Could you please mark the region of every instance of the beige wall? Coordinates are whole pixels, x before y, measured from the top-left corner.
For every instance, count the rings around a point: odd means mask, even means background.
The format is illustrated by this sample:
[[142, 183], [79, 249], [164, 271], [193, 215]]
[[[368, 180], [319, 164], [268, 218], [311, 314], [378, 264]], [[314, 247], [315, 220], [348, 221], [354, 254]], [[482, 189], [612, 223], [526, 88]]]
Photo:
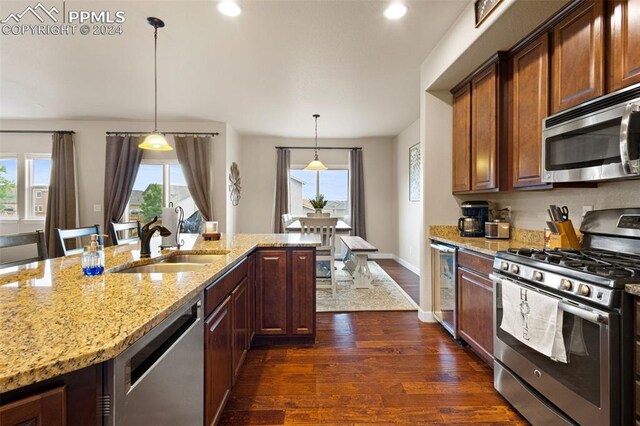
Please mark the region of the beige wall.
[[[76, 132], [74, 136], [76, 151], [76, 164], [79, 216], [79, 224], [83, 226], [103, 222], [104, 167], [105, 161], [105, 131], [149, 131], [154, 125], [150, 122], [110, 121], [39, 120], [1, 120], [0, 129], [10, 130], [72, 130]], [[225, 123], [215, 122], [161, 122], [161, 128], [173, 131], [212, 132], [220, 132], [220, 135], [214, 138], [214, 147], [212, 155], [214, 159], [222, 157], [223, 170], [225, 162], [224, 152], [225, 138]], [[11, 146], [16, 143], [31, 145], [36, 149], [47, 148], [46, 152], [50, 152], [51, 136], [47, 134], [0, 134], [0, 152], [11, 152]], [[225, 187], [223, 178], [217, 175], [213, 178], [211, 189], [214, 201], [214, 217], [220, 221], [223, 230], [226, 223]], [[3, 222], [0, 226], [0, 233], [28, 232], [35, 225], [39, 228], [43, 228], [44, 224], [35, 224], [23, 223], [10, 225]], [[175, 151], [168, 153], [151, 153], [152, 156], [164, 155], [175, 159]], [[95, 213], [93, 205], [100, 205], [101, 211]]]
[[396, 174], [396, 196], [398, 213], [397, 218], [397, 255], [400, 260], [409, 264], [414, 271], [418, 272], [420, 265], [420, 236], [422, 232], [422, 201], [409, 201], [409, 148], [420, 141], [420, 120], [418, 119], [395, 138]]
[[[319, 146], [363, 147], [365, 186], [365, 207], [367, 226], [367, 240], [377, 247], [381, 253], [392, 254], [397, 253], [396, 220], [397, 216], [395, 174], [395, 144], [393, 138], [365, 138], [361, 139], [319, 139]], [[276, 158], [275, 146], [313, 146], [313, 139], [302, 139], [261, 136], [243, 136], [241, 147], [241, 173], [243, 185], [243, 199], [238, 207], [237, 232], [246, 232], [267, 233], [272, 231], [275, 190]], [[327, 150], [320, 152], [320, 159], [329, 166], [348, 166], [348, 150]], [[292, 151], [291, 161], [292, 165], [306, 165], [312, 157], [313, 152], [309, 150]]]
[[242, 181], [242, 163], [240, 160], [240, 150], [241, 138], [237, 131], [228, 124], [226, 126], [226, 151], [225, 156], [226, 164], [224, 170], [224, 174], [221, 178], [225, 184], [226, 223], [226, 233], [233, 234], [237, 232], [237, 216], [240, 203], [244, 203], [248, 202], [244, 198], [244, 191], [241, 191], [241, 198], [238, 206], [233, 206], [230, 200], [229, 178], [228, 180], [230, 167], [233, 162], [236, 162], [240, 171], [240, 176]]

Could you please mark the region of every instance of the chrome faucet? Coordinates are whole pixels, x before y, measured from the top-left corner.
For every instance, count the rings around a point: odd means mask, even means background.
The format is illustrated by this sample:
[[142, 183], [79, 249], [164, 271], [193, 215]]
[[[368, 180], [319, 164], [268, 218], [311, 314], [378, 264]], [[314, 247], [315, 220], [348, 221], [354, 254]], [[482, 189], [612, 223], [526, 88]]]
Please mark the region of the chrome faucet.
[[140, 239], [141, 241], [140, 258], [146, 258], [150, 257], [151, 252], [150, 247], [150, 242], [151, 238], [158, 230], [163, 238], [171, 235], [171, 231], [163, 226], [159, 225], [149, 228], [153, 224], [159, 219], [156, 215], [153, 220], [142, 227], [141, 232]]

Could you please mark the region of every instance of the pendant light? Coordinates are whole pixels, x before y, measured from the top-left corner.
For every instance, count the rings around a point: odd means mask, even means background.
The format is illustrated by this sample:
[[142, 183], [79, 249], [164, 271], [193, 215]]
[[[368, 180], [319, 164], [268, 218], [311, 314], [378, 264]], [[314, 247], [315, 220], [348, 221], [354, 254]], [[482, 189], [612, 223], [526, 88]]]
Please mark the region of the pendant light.
[[303, 169], [309, 171], [313, 171], [328, 170], [328, 168], [319, 160], [318, 153], [317, 125], [317, 121], [320, 115], [315, 113], [313, 116], [315, 119], [315, 152], [314, 159]]
[[154, 27], [154, 96], [155, 100], [154, 107], [154, 131], [146, 136], [143, 142], [139, 144], [139, 148], [144, 149], [158, 151], [170, 151], [173, 149], [167, 142], [166, 138], [158, 130], [157, 107], [157, 29], [165, 26], [164, 22], [161, 19], [153, 17], [148, 17], [147, 20], [150, 25]]

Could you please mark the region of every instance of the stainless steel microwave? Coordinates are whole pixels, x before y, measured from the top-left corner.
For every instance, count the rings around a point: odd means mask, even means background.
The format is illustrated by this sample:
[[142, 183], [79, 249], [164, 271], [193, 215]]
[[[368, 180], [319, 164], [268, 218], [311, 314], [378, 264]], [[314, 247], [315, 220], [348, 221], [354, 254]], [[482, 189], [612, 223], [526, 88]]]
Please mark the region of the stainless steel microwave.
[[640, 84], [638, 84], [598, 98], [546, 118], [543, 122], [542, 161], [543, 182], [580, 182], [624, 179], [640, 177]]

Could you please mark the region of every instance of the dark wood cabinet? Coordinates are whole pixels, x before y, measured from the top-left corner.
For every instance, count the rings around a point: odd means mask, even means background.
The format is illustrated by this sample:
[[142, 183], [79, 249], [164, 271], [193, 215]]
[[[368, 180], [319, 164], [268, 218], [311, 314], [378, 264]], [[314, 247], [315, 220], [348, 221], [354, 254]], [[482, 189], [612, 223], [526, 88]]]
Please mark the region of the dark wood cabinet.
[[493, 284], [487, 275], [492, 269], [492, 258], [483, 256], [470, 251], [460, 250], [459, 254], [457, 275], [458, 297], [458, 331], [461, 338], [486, 362], [493, 368]]
[[588, 0], [554, 26], [552, 33], [553, 41], [552, 64], [552, 114], [604, 94], [604, 7], [602, 1]]
[[64, 386], [27, 397], [0, 407], [0, 425], [7, 426], [67, 426], [66, 405], [66, 392]]
[[454, 193], [467, 192], [471, 191], [471, 91], [470, 84], [466, 83], [453, 93], [453, 125], [452, 168], [453, 172], [452, 177], [452, 189]]
[[231, 296], [228, 296], [205, 321], [205, 404], [205, 425], [209, 426], [217, 423], [222, 413], [232, 386], [232, 331]]
[[291, 250], [291, 297], [292, 301], [291, 306], [291, 335], [310, 335], [314, 334], [315, 328], [315, 298], [316, 294], [314, 282], [315, 280], [315, 264], [314, 251], [308, 250]]
[[245, 277], [237, 286], [233, 291], [231, 295], [232, 309], [232, 328], [233, 332], [232, 345], [232, 360], [233, 382], [235, 384], [237, 377], [246, 355], [249, 343], [249, 291], [248, 278]]
[[287, 250], [265, 250], [257, 252], [256, 265], [256, 334], [261, 335], [286, 335], [287, 331]]
[[607, 2], [609, 21], [609, 26], [606, 57], [607, 61], [607, 91], [612, 92], [633, 84], [640, 82], [640, 0], [612, 0]]
[[542, 181], [542, 121], [549, 113], [548, 91], [549, 65], [548, 57], [549, 49], [549, 35], [545, 33], [514, 54], [511, 62], [512, 76], [510, 90], [510, 129], [511, 153], [512, 187], [517, 189], [545, 185]]
[[499, 103], [498, 98], [498, 68], [496, 63], [491, 63], [472, 78], [471, 86], [471, 191], [484, 191], [498, 189], [498, 131], [497, 122], [498, 118], [497, 109]]
[[256, 306], [255, 302], [256, 298], [256, 291], [255, 268], [255, 254], [251, 254], [248, 258], [248, 278], [249, 306], [249, 340], [248, 347], [250, 348], [254, 338], [256, 328], [255, 324], [256, 312]]

